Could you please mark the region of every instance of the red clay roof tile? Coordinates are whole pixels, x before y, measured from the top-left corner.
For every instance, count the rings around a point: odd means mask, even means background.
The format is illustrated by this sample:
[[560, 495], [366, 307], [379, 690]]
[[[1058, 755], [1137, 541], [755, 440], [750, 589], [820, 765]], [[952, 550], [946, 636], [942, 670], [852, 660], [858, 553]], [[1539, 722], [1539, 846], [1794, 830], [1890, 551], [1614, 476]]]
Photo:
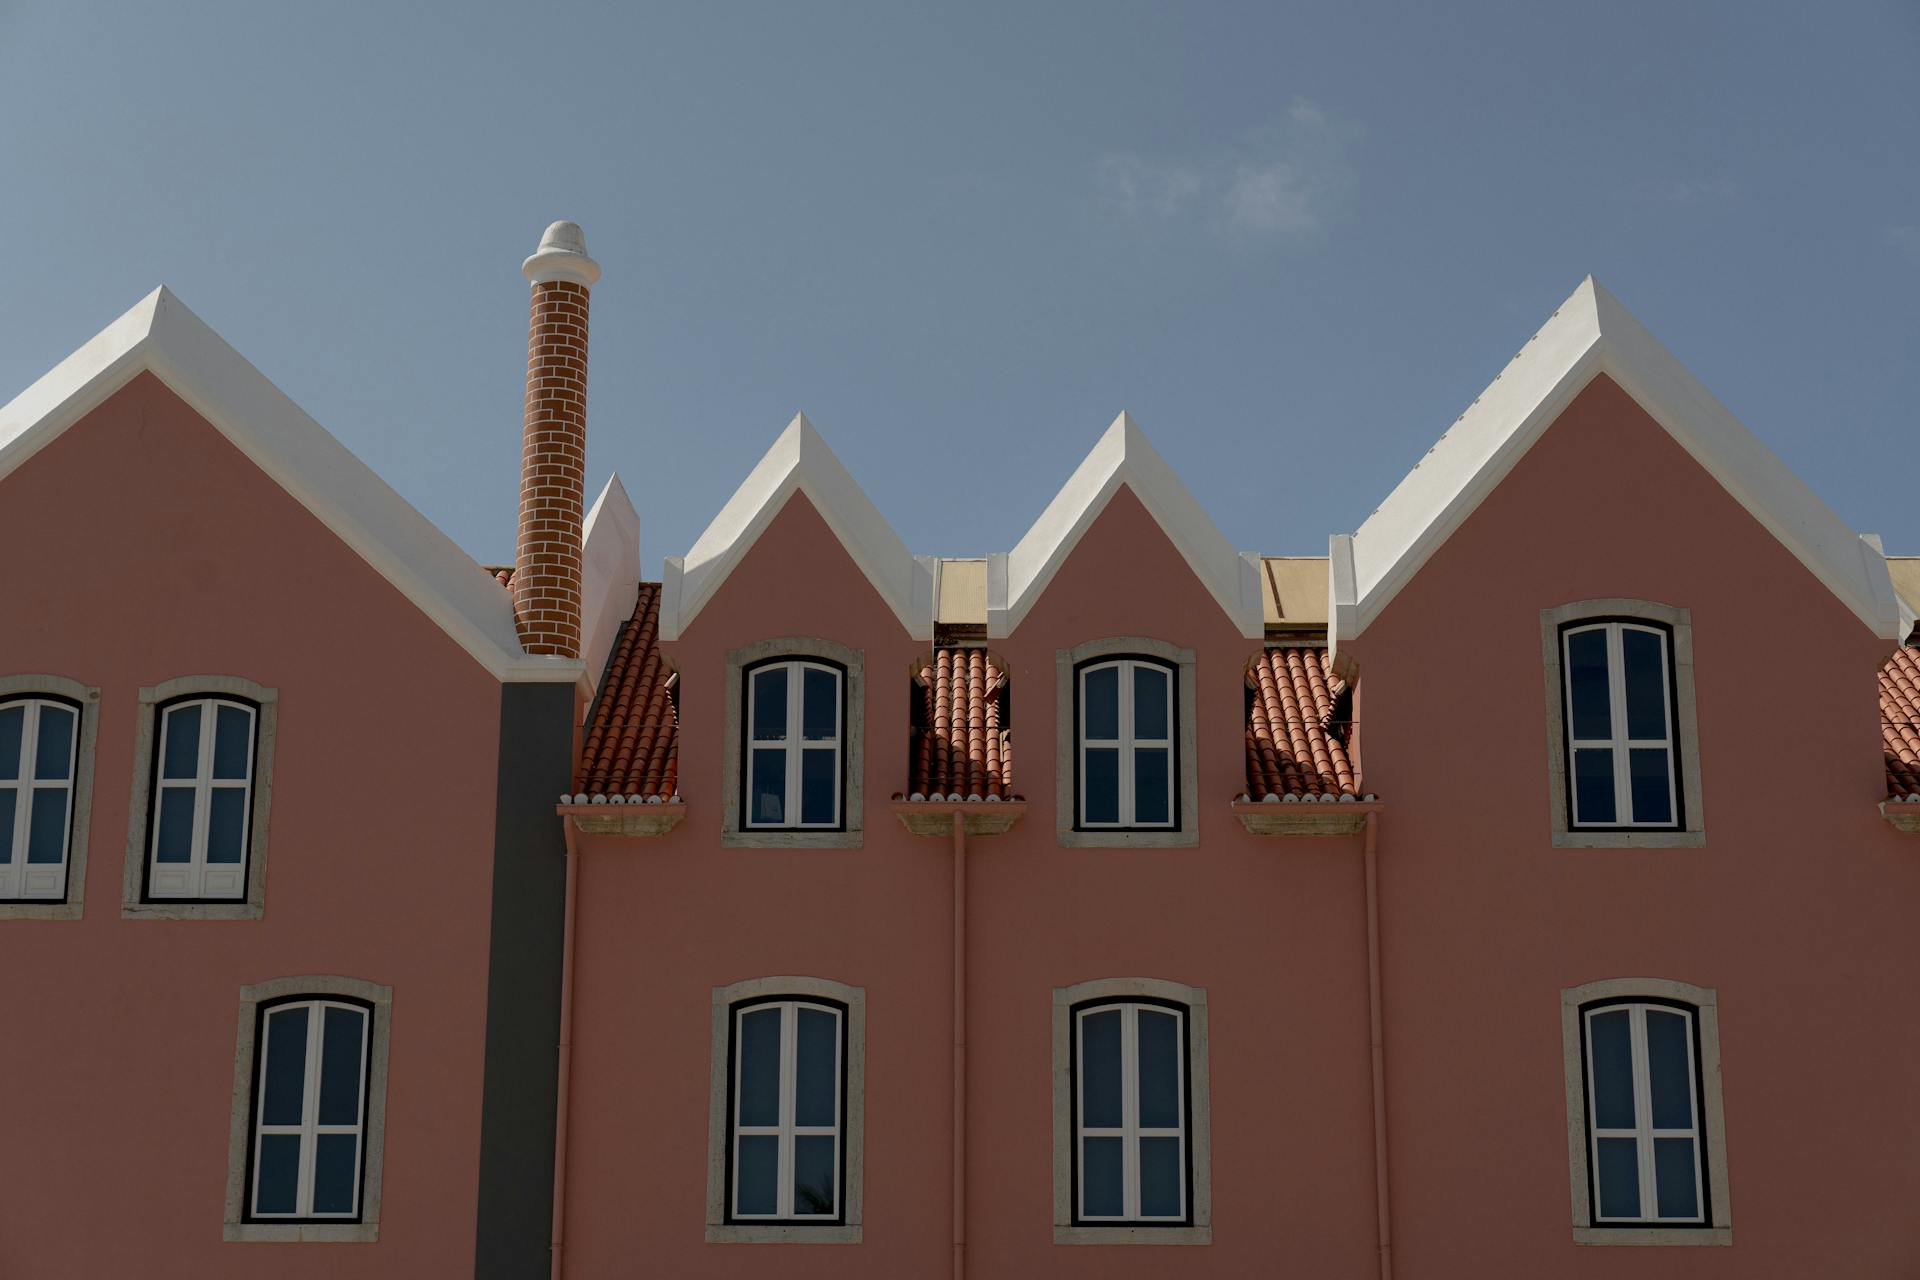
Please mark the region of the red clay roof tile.
[[1347, 751], [1347, 725], [1335, 720], [1336, 704], [1346, 685], [1327, 671], [1327, 651], [1319, 648], [1292, 647], [1267, 650], [1250, 663], [1246, 679], [1252, 693], [1246, 731], [1247, 794], [1257, 801], [1267, 795], [1360, 795], [1360, 779]]
[[947, 795], [1011, 798], [1012, 750], [1010, 727], [1006, 722], [1006, 675], [997, 658], [981, 648], [943, 647], [933, 650], [923, 662], [917, 676], [924, 693], [924, 724], [915, 726], [910, 742], [909, 791], [920, 796]]
[[1879, 681], [1883, 721], [1883, 736], [1888, 790], [1890, 795], [1903, 797], [1920, 793], [1920, 647], [1899, 648], [1880, 671]]
[[623, 630], [600, 687], [575, 774], [575, 793], [668, 799], [677, 793], [677, 709], [669, 670], [659, 650], [659, 583], [641, 583], [633, 617]]

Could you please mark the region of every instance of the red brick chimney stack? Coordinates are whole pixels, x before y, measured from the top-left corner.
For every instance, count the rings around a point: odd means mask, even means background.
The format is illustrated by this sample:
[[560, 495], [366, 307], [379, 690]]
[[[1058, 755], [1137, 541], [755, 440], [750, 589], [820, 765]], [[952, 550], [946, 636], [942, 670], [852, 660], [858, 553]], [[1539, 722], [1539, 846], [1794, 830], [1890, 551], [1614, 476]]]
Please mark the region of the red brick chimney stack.
[[582, 228], [569, 220], [549, 225], [535, 254], [524, 261], [523, 272], [532, 287], [524, 415], [524, 448], [513, 595], [521, 646], [530, 654], [580, 657], [582, 548], [589, 307], [590, 289], [600, 276], [600, 266], [587, 256]]

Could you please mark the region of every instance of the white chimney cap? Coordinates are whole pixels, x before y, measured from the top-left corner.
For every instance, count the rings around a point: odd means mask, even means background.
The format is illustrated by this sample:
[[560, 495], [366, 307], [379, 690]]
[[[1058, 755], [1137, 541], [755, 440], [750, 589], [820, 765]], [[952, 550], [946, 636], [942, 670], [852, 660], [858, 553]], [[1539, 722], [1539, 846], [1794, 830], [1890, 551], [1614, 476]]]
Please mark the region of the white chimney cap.
[[584, 234], [578, 223], [563, 220], [552, 223], [546, 230], [535, 254], [523, 261], [523, 273], [531, 284], [559, 281], [569, 282], [591, 287], [602, 274], [599, 265], [587, 254]]

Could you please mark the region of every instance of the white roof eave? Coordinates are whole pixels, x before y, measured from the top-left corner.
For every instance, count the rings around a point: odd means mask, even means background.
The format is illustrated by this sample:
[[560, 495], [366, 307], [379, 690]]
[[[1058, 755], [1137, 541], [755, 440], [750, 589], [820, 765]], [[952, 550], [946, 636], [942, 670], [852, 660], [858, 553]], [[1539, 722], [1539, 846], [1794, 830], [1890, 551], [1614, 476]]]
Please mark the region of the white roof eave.
[[150, 371], [425, 613], [493, 676], [503, 681], [577, 681], [583, 668], [578, 660], [527, 655], [520, 648], [509, 594], [474, 561], [164, 287], [157, 289], [0, 410], [0, 480], [4, 478], [142, 371]]
[[913, 640], [933, 639], [933, 563], [915, 558], [803, 413], [796, 415], [684, 557], [669, 557], [664, 564], [660, 627], [662, 640], [678, 640], [796, 492], [804, 494]]
[[1331, 613], [1335, 643], [1361, 635], [1592, 379], [1604, 373], [1620, 386], [1877, 635], [1898, 640], [1899, 609], [1883, 559], [1871, 554], [1852, 531], [1609, 293], [1589, 276], [1355, 533], [1335, 538], [1335, 564], [1349, 554], [1352, 567], [1344, 582], [1335, 572]]
[[1129, 413], [1118, 416], [1010, 554], [988, 557], [988, 637], [1006, 638], [1020, 625], [1088, 530], [1123, 484], [1133, 492], [1245, 639], [1265, 635], [1257, 556], [1234, 548], [1156, 450]]

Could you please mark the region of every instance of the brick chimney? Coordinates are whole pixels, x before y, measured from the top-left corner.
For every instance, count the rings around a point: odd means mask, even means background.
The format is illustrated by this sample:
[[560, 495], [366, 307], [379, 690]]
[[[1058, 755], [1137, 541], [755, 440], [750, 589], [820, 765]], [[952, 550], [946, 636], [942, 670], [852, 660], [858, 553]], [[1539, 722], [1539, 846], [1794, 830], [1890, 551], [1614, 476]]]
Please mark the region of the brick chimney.
[[582, 228], [569, 220], [549, 225], [535, 254], [524, 261], [523, 272], [532, 288], [524, 413], [524, 447], [513, 594], [521, 645], [530, 654], [580, 657], [582, 552], [589, 305], [590, 289], [600, 276], [600, 266], [587, 256]]

